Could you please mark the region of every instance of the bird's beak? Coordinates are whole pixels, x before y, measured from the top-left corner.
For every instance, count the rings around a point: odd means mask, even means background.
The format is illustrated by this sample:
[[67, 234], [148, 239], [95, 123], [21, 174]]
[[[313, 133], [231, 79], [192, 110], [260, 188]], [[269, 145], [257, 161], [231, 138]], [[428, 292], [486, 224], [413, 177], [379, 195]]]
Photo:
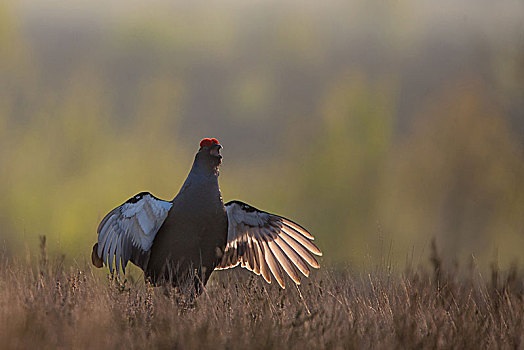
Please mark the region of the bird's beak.
[[210, 154], [217, 157], [222, 157], [220, 153], [220, 151], [222, 148], [223, 147], [219, 144], [217, 145], [212, 146], [211, 151], [210, 149]]

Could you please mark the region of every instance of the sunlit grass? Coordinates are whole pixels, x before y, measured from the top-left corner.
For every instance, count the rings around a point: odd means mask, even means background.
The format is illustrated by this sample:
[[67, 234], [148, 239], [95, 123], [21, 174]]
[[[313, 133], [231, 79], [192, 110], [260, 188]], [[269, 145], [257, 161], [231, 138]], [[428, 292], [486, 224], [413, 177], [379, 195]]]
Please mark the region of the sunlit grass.
[[260, 278], [240, 269], [215, 273], [203, 295], [190, 305], [170, 288], [154, 288], [145, 284], [138, 276], [126, 281], [110, 278], [86, 265], [70, 267], [60, 259], [49, 259], [46, 254], [44, 243], [38, 256], [29, 256], [27, 260], [0, 258], [0, 343], [7, 348], [227, 348], [231, 349], [334, 348], [340, 349], [355, 348], [520, 348], [524, 339], [524, 301], [521, 275], [514, 269], [503, 273], [494, 268], [490, 277], [483, 277], [472, 267], [459, 272], [445, 267], [435, 248], [431, 258], [433, 270], [425, 271], [408, 267], [404, 273], [395, 272], [384, 266], [368, 274], [322, 267], [298, 288], [290, 285], [284, 291], [275, 285], [268, 285]]

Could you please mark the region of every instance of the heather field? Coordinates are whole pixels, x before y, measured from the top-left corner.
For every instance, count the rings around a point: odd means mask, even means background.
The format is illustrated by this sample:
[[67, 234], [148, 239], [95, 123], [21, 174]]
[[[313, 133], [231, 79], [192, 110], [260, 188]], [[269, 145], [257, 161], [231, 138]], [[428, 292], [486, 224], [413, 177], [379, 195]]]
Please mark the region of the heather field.
[[[162, 0], [62, 1], [0, 0], [0, 349], [129, 349], [194, 349], [323, 349], [524, 349], [524, 1], [314, 0]], [[166, 201], [178, 195], [203, 138], [217, 138], [223, 146], [219, 182], [223, 201], [240, 200], [261, 210], [288, 218], [309, 230], [321, 252], [320, 265], [297, 289], [288, 278], [285, 291], [240, 268], [213, 273], [203, 295], [193, 302], [182, 292], [146, 285], [139, 268], [129, 266], [127, 277], [116, 278], [90, 264], [92, 248], [97, 240], [97, 227], [108, 212], [144, 190]]]
[[505, 272], [493, 268], [490, 276], [482, 276], [473, 265], [462, 270], [444, 268], [435, 248], [431, 254], [429, 268], [407, 269], [401, 272], [389, 271], [387, 266], [370, 268], [370, 273], [354, 273], [346, 269], [323, 267], [297, 289], [292, 285], [282, 290], [238, 269], [215, 274], [203, 295], [193, 305], [170, 289], [147, 286], [139, 279], [125, 281], [103, 277], [90, 266], [67, 267], [59, 260], [47, 259], [44, 247], [35, 261], [2, 258], [0, 274], [0, 342], [2, 348], [133, 348], [294, 349], [406, 348], [513, 349], [523, 348], [524, 332], [524, 298], [521, 274], [515, 268]]

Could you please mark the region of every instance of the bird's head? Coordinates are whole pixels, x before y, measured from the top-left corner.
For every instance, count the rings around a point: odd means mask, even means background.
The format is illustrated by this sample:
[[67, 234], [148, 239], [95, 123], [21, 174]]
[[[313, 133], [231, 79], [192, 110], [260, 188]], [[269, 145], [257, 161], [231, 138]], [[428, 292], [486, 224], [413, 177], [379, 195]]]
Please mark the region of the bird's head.
[[213, 138], [212, 139], [208, 138], [203, 138], [200, 143], [200, 148], [197, 155], [201, 162], [205, 164], [211, 169], [217, 169], [221, 165], [222, 159], [222, 155], [219, 153], [222, 147], [217, 139]]

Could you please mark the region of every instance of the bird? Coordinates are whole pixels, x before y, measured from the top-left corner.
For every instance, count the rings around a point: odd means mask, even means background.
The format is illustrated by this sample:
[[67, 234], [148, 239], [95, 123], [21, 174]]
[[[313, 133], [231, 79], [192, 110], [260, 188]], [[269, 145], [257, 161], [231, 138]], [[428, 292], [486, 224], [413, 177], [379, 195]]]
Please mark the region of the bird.
[[154, 286], [169, 285], [180, 288], [189, 284], [197, 296], [201, 294], [212, 272], [240, 266], [260, 276], [268, 283], [272, 282], [272, 276], [281, 288], [286, 287], [285, 274], [298, 286], [303, 276], [309, 277], [312, 268], [321, 267], [314, 256], [322, 256], [322, 252], [313, 242], [314, 236], [301, 225], [287, 218], [261, 210], [239, 200], [233, 200], [224, 204], [218, 182], [219, 168], [222, 163], [221, 145], [216, 138], [203, 138], [188, 175], [177, 195], [170, 201], [160, 199], [148, 192], [140, 192], [109, 212], [101, 221], [97, 230], [98, 238], [93, 247], [91, 256], [93, 265], [99, 268], [106, 266], [111, 274], [125, 273], [129, 260], [143, 270], [145, 279]]

